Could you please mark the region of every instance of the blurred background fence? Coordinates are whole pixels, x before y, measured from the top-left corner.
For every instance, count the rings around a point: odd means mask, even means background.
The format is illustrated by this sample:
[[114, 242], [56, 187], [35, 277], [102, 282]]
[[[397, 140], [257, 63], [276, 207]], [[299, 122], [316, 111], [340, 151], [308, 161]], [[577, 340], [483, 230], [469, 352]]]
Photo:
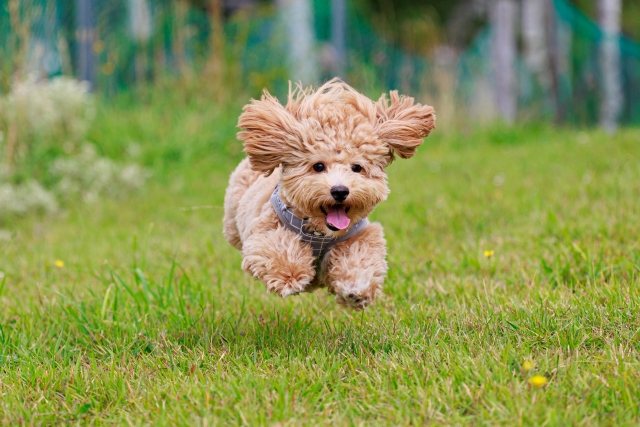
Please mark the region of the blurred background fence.
[[[371, 95], [396, 88], [438, 106], [441, 119], [506, 120], [548, 120], [586, 125], [640, 124], [640, 45], [618, 29], [606, 30], [606, 15], [597, 22], [568, 0], [473, 0], [423, 2], [429, 6], [406, 13], [392, 2], [345, 0], [279, 0], [271, 1], [245, 0], [7, 0], [0, 10], [1, 90], [7, 92], [16, 79], [43, 79], [65, 74], [90, 81], [94, 91], [108, 96], [171, 78], [200, 79], [204, 85], [236, 88], [256, 97], [264, 87], [279, 95], [286, 93], [289, 79], [310, 84], [338, 75], [357, 88]], [[622, 7], [635, 7], [633, 1], [612, 0]], [[450, 3], [450, 10], [444, 14], [443, 3]]]

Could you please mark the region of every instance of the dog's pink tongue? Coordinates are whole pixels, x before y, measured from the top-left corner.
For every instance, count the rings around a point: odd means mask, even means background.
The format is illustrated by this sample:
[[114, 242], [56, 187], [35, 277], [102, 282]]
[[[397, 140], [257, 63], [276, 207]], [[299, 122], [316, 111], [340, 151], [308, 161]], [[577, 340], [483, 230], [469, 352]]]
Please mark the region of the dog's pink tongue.
[[342, 230], [348, 227], [350, 223], [350, 219], [347, 216], [344, 207], [333, 207], [328, 210], [326, 218], [327, 222], [337, 228]]

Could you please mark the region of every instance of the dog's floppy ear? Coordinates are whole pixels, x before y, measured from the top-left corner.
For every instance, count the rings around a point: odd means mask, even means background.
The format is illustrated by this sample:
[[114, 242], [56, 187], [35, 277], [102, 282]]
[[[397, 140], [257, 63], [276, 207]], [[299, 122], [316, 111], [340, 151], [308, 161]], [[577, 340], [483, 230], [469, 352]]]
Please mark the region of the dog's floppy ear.
[[260, 100], [253, 100], [243, 108], [243, 112], [239, 118], [238, 125], [243, 131], [238, 132], [237, 137], [244, 142], [244, 150], [249, 157], [252, 169], [263, 172], [268, 176], [279, 166], [287, 152], [293, 149], [299, 149], [301, 138], [301, 133], [299, 129], [299, 123], [279, 102], [276, 98], [271, 96], [266, 90]]
[[390, 91], [390, 104], [385, 94], [376, 102], [377, 123], [376, 132], [379, 138], [388, 144], [392, 152], [403, 158], [410, 158], [415, 154], [417, 147], [423, 143], [423, 138], [428, 136], [431, 130], [435, 128], [435, 111], [433, 107], [414, 103], [414, 97], [399, 96], [397, 91]]

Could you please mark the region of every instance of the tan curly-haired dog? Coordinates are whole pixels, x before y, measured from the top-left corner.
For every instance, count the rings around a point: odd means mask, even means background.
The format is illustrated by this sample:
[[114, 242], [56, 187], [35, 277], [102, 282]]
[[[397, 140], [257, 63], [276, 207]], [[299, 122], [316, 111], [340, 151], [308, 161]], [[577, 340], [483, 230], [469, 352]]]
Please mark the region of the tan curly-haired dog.
[[246, 105], [239, 119], [239, 127], [245, 129], [238, 134], [248, 158], [242, 161], [231, 176], [225, 199], [224, 234], [231, 245], [243, 252], [242, 268], [265, 283], [268, 290], [283, 297], [326, 286], [340, 304], [360, 310], [370, 304], [381, 290], [387, 270], [385, 241], [381, 224], [368, 222], [367, 217], [388, 194], [385, 169], [396, 156], [410, 158], [435, 126], [434, 108], [414, 103], [414, 98], [400, 96], [394, 91], [374, 102], [338, 79], [333, 79], [315, 91], [298, 89], [290, 91], [286, 106], [265, 91], [261, 99]]

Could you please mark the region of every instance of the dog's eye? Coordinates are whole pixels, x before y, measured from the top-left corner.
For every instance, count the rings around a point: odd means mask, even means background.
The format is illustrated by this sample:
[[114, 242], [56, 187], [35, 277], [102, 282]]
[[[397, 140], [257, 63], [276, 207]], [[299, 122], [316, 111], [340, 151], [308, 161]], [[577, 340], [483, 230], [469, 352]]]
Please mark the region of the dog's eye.
[[325, 169], [325, 165], [322, 163], [317, 163], [313, 165], [313, 167], [314, 171], [319, 172], [323, 172]]
[[358, 173], [360, 173], [362, 170], [362, 166], [358, 164], [353, 164], [351, 168], [353, 172]]

